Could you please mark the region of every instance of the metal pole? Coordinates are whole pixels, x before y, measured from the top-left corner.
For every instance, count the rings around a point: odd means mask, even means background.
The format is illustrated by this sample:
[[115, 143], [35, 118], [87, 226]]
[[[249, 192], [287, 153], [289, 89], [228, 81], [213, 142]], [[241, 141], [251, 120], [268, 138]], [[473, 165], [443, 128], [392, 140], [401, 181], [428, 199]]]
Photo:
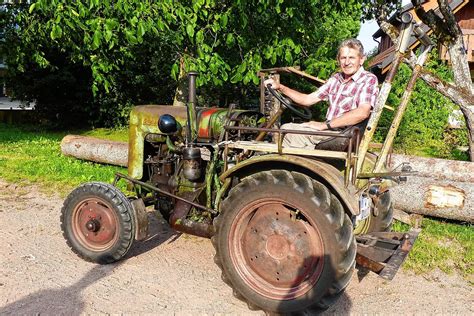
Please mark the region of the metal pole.
[[188, 77], [189, 83], [188, 90], [187, 119], [187, 129], [188, 127], [187, 134], [187, 142], [192, 142], [196, 141], [197, 137], [197, 127], [196, 104], [196, 77], [198, 76], [198, 72], [188, 72]]
[[375, 107], [370, 117], [364, 134], [361, 141], [359, 151], [359, 155], [357, 163], [356, 176], [362, 169], [365, 156], [368, 150], [369, 144], [373, 137], [384, 107], [385, 105], [392, 87], [393, 80], [397, 72], [403, 57], [408, 47], [410, 37], [413, 31], [414, 26], [412, 22], [412, 16], [404, 14], [402, 30], [400, 33], [397, 50], [389, 72], [380, 90]]
[[387, 135], [380, 153], [379, 157], [377, 159], [373, 172], [380, 172], [384, 167], [387, 160], [388, 154], [392, 146], [395, 137], [402, 119], [405, 112], [417, 80], [420, 74], [422, 69], [428, 53], [431, 49], [432, 45], [424, 48], [424, 50], [418, 59], [417, 63], [414, 68], [410, 79], [408, 83], [405, 91], [402, 97], [402, 100], [398, 108]]

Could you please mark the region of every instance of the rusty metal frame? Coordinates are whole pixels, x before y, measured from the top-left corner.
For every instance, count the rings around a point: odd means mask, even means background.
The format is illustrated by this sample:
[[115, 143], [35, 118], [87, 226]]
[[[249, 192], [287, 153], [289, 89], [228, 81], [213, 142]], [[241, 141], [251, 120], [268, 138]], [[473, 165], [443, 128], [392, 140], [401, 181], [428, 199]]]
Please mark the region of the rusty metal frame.
[[212, 214], [216, 214], [219, 212], [218, 211], [199, 204], [191, 201], [179, 196], [160, 189], [155, 186], [138, 180], [130, 177], [121, 173], [117, 172], [115, 175], [114, 183], [114, 187], [120, 179], [123, 179], [135, 185], [138, 185], [148, 189], [159, 193], [183, 202], [205, 211], [206, 211]]
[[319, 85], [323, 85], [326, 81], [317, 77], [311, 75], [303, 71], [302, 71], [297, 67], [274, 67], [276, 68], [261, 69], [258, 73], [258, 77], [259, 75], [262, 79], [265, 75], [269, 74], [282, 73], [282, 72], [291, 73], [295, 74], [305, 79], [311, 80]]
[[356, 261], [358, 265], [368, 269], [376, 273], [381, 277], [385, 279], [392, 280], [413, 246], [417, 237], [422, 229], [411, 229], [408, 233], [394, 232], [380, 232], [364, 235], [356, 236], [357, 246], [357, 250]]
[[398, 40], [396, 52], [389, 72], [380, 90], [376, 105], [370, 118], [363, 138], [361, 142], [360, 155], [357, 165], [357, 172], [362, 171], [363, 162], [369, 146], [374, 134], [384, 107], [386, 107], [386, 102], [392, 87], [393, 80], [405, 55], [409, 48], [409, 40], [412, 35], [416, 36], [423, 45], [422, 50], [417, 60], [417, 62], [402, 98], [396, 114], [393, 120], [388, 134], [386, 138], [373, 170], [374, 173], [380, 172], [384, 167], [402, 118], [407, 106], [417, 80], [420, 74], [427, 57], [433, 46], [432, 42], [427, 35], [413, 20], [413, 16], [409, 13], [406, 13], [401, 16], [403, 22], [401, 31]]

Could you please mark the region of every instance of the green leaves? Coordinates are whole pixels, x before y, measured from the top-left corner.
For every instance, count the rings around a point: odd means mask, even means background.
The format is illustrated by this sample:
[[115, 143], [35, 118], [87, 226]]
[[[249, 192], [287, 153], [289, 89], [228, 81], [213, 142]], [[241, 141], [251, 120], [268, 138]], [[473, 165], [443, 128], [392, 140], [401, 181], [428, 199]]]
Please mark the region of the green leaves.
[[186, 32], [189, 37], [189, 38], [193, 38], [194, 34], [194, 26], [191, 24], [187, 24], [186, 27]]
[[56, 24], [52, 26], [52, 31], [51, 29], [50, 35], [51, 39], [55, 40], [61, 38], [63, 33], [62, 34], [62, 29], [58, 24], [57, 26]]
[[[223, 99], [219, 95], [243, 90], [229, 89], [231, 84], [252, 91], [259, 82], [257, 73], [260, 69], [278, 66], [300, 66], [313, 73], [328, 76], [337, 68], [334, 59], [337, 46], [341, 39], [354, 36], [358, 30], [361, 11], [359, 7], [360, 1], [351, 0], [343, 4], [327, 0], [270, 0], [248, 1], [240, 0], [150, 1], [128, 0], [97, 0], [75, 1], [37, 0], [24, 12], [17, 17], [23, 21], [19, 30], [21, 45], [14, 57], [18, 60], [15, 69], [27, 69], [32, 65], [49, 68], [56, 67], [55, 58], [83, 66], [93, 77], [89, 88], [98, 100], [105, 94], [119, 104], [124, 103], [126, 93], [133, 94], [139, 85], [153, 92], [145, 95], [157, 95], [166, 89], [172, 89], [181, 72], [196, 70], [201, 72], [197, 83], [212, 92], [216, 99]], [[155, 86], [154, 78], [160, 78], [160, 85]], [[150, 71], [154, 74], [153, 80], [146, 76]], [[225, 89], [213, 89], [213, 87], [226, 85]], [[141, 83], [131, 88], [135, 81]], [[181, 58], [183, 67], [179, 68]]]

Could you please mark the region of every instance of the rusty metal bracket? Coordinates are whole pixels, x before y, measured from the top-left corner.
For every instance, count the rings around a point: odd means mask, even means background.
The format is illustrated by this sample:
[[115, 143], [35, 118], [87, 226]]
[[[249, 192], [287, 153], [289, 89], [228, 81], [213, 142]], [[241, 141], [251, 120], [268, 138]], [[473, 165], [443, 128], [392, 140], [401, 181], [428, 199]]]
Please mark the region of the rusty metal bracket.
[[422, 229], [411, 229], [408, 233], [392, 232], [377, 232], [356, 237], [357, 245], [357, 250], [356, 261], [358, 265], [366, 268], [376, 273], [381, 277], [385, 279], [392, 280], [413, 246], [418, 235]]

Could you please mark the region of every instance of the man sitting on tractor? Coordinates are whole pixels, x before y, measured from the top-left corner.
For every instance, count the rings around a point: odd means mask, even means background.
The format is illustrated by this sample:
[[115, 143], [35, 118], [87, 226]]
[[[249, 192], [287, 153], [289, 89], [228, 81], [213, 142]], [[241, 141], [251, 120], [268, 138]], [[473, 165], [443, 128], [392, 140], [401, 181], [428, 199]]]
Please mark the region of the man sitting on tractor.
[[[301, 93], [271, 79], [265, 80], [265, 86], [270, 85], [274, 89], [279, 91], [303, 107], [308, 107], [321, 101], [328, 101], [329, 105], [325, 122], [311, 121], [299, 124], [289, 123], [282, 125], [281, 129], [312, 131], [337, 130], [365, 122], [375, 104], [378, 91], [376, 76], [365, 70], [362, 66], [366, 58], [362, 43], [356, 39], [346, 39], [339, 45], [337, 58], [341, 71], [334, 74], [315, 92], [308, 94]], [[286, 147], [292, 147], [308, 149], [314, 149], [318, 143], [328, 138], [327, 136], [295, 134], [288, 134], [284, 137], [282, 145]]]

